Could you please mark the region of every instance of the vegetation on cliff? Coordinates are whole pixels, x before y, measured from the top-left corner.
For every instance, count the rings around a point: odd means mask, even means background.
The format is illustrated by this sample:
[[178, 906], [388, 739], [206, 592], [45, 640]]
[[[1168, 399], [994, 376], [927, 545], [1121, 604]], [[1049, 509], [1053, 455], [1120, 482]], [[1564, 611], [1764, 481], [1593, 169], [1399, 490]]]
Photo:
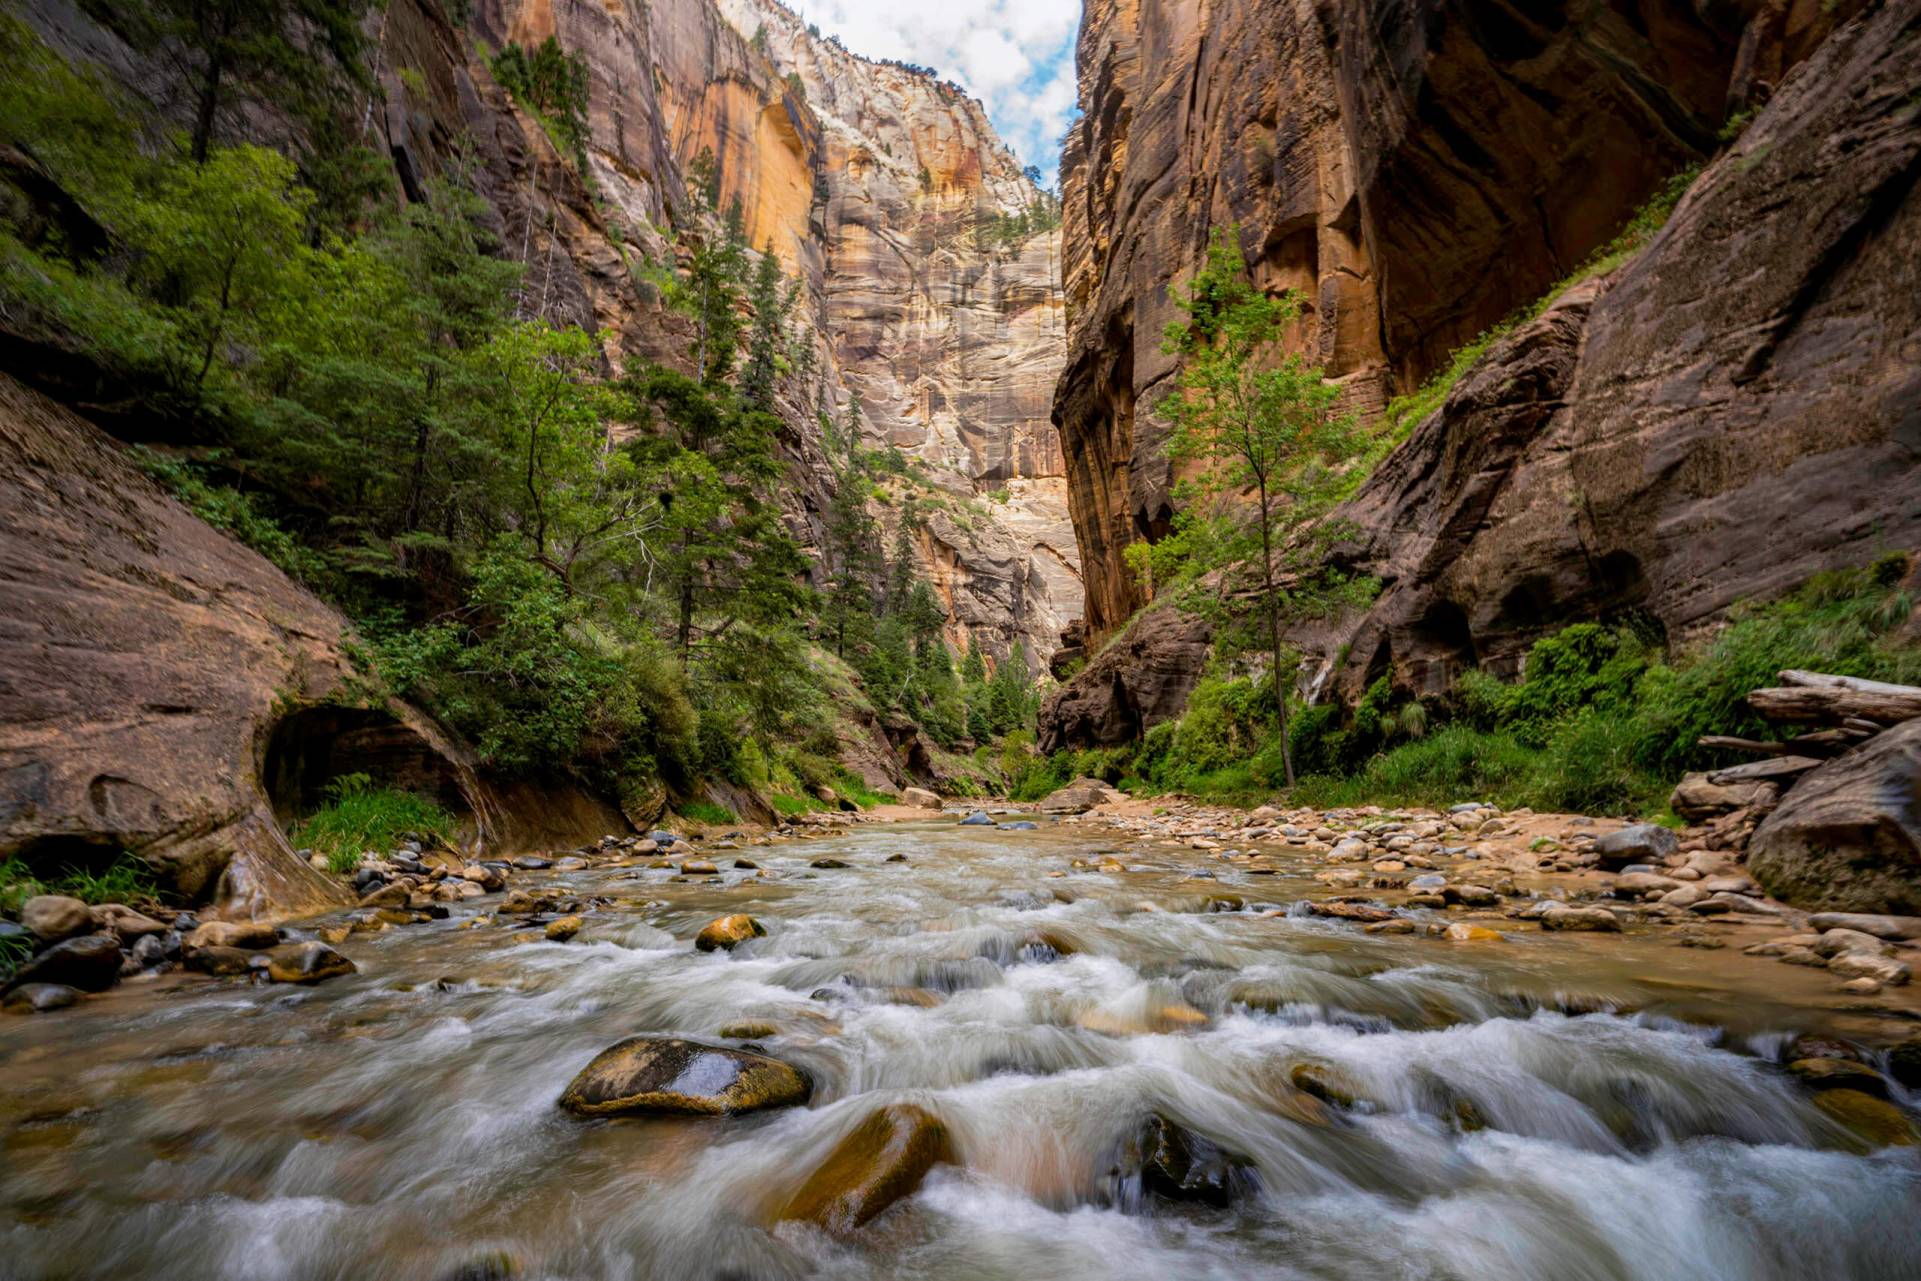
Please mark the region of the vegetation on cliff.
[[[21, 21], [0, 25], [0, 53], [16, 71], [0, 92], [0, 139], [17, 155], [0, 230], [0, 306], [15, 351], [56, 370], [62, 394], [110, 409], [109, 421], [141, 442], [148, 469], [204, 517], [241, 537], [358, 620], [363, 698], [405, 697], [428, 709], [502, 773], [566, 775], [637, 801], [666, 791], [693, 801], [706, 778], [799, 793], [833, 755], [843, 677], [821, 648], [829, 643], [863, 676], [875, 704], [951, 746], [967, 738], [969, 705], [927, 587], [895, 561], [895, 589], [871, 634], [854, 628], [813, 585], [839, 572], [841, 552], [815, 566], [782, 522], [777, 494], [785, 476], [778, 392], [797, 364], [786, 319], [794, 297], [774, 257], [749, 252], [738, 211], [714, 211], [699, 176], [663, 301], [693, 322], [687, 363], [612, 370], [598, 335], [546, 321], [460, 167], [405, 202], [382, 159], [329, 126], [364, 70], [344, 60], [327, 95], [303, 80], [298, 104], [310, 126], [280, 150], [228, 138], [218, 118], [205, 138], [177, 135], [144, 104], [54, 55]], [[578, 145], [585, 72], [579, 60], [545, 46], [494, 60], [510, 90]], [[243, 84], [251, 100], [294, 112], [270, 67]], [[367, 178], [351, 195], [311, 179], [350, 170]], [[285, 9], [289, 39], [320, 19]]]
[[[1293, 706], [1294, 744], [1302, 779], [1290, 798], [1308, 805], [1448, 804], [1468, 798], [1555, 811], [1659, 814], [1681, 774], [1738, 760], [1697, 744], [1702, 735], [1759, 734], [1765, 727], [1742, 700], [1785, 668], [1907, 683], [1921, 680], [1921, 651], [1903, 629], [1916, 604], [1901, 584], [1910, 567], [1907, 557], [1893, 553], [1864, 568], [1819, 575], [1782, 600], [1735, 610], [1725, 628], [1671, 652], [1636, 619], [1572, 624], [1534, 644], [1517, 683], [1469, 670], [1449, 695], [1413, 698], [1380, 678], [1351, 712], [1333, 703]], [[1016, 795], [1037, 796], [1079, 775], [1097, 775], [1128, 790], [1175, 792], [1244, 803], [1277, 795], [1287, 786], [1281, 747], [1263, 685], [1217, 658], [1180, 719], [1152, 726], [1139, 746], [1062, 754], [1037, 764], [1016, 782]]]

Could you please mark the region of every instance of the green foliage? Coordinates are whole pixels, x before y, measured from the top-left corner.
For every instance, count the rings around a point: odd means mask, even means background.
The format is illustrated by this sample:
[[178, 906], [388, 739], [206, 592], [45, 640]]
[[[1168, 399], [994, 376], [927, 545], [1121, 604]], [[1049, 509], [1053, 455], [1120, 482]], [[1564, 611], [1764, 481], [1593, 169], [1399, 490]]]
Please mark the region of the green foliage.
[[680, 816], [690, 822], [716, 826], [736, 823], [738, 819], [732, 810], [710, 802], [698, 801], [688, 801], [680, 804], [676, 807]]
[[324, 855], [331, 870], [339, 875], [353, 872], [365, 851], [388, 852], [405, 840], [448, 840], [454, 832], [454, 817], [430, 800], [412, 793], [375, 785], [365, 773], [338, 776], [326, 786], [327, 805], [298, 823], [291, 834], [295, 843]]
[[592, 181], [586, 161], [586, 145], [590, 135], [587, 119], [590, 86], [588, 69], [583, 56], [566, 52], [552, 35], [531, 52], [512, 41], [491, 59], [490, 66], [496, 81], [541, 121], [557, 143], [574, 161], [576, 170], [584, 181]]

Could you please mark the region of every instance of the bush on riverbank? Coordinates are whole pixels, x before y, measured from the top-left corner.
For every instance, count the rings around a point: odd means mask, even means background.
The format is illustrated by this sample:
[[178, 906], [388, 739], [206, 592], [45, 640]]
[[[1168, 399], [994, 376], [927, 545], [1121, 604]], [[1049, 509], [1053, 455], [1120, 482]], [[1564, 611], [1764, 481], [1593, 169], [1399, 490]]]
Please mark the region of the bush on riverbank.
[[[1903, 683], [1921, 683], [1921, 647], [1895, 636], [1915, 605], [1900, 587], [1909, 559], [1897, 553], [1864, 568], [1818, 574], [1786, 599], [1735, 611], [1727, 625], [1700, 643], [1670, 655], [1635, 622], [1574, 624], [1534, 644], [1516, 684], [1470, 671], [1445, 698], [1422, 700], [1397, 693], [1384, 676], [1350, 712], [1331, 704], [1294, 709], [1297, 762], [1305, 776], [1289, 799], [1321, 807], [1369, 804], [1442, 805], [1469, 798], [1556, 811], [1658, 814], [1682, 773], [1736, 760], [1696, 746], [1703, 734], [1768, 737], [1767, 726], [1745, 706], [1745, 695], [1790, 667]], [[1280, 794], [1284, 785], [1271, 689], [1266, 680], [1212, 671], [1196, 688], [1183, 718], [1152, 727], [1137, 747], [1061, 754], [1033, 765], [1014, 787], [1015, 799], [1032, 799], [1084, 773], [1133, 791], [1178, 792], [1217, 802], [1252, 803]]]
[[365, 774], [343, 775], [328, 785], [329, 804], [294, 827], [293, 841], [324, 855], [330, 870], [341, 875], [352, 871], [367, 850], [389, 851], [410, 837], [425, 841], [451, 839], [455, 822], [448, 812], [426, 798], [410, 792], [375, 786]]

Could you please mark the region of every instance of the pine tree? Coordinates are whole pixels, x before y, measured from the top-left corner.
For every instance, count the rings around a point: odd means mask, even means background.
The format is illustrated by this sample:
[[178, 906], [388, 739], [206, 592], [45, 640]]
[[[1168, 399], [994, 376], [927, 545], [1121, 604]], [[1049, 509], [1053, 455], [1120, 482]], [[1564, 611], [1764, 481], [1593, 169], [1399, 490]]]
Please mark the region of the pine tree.
[[748, 402], [764, 410], [775, 409], [774, 394], [786, 338], [785, 323], [792, 296], [785, 288], [779, 260], [770, 241], [758, 262], [750, 294], [754, 315], [749, 338], [748, 360], [741, 377], [741, 390]]

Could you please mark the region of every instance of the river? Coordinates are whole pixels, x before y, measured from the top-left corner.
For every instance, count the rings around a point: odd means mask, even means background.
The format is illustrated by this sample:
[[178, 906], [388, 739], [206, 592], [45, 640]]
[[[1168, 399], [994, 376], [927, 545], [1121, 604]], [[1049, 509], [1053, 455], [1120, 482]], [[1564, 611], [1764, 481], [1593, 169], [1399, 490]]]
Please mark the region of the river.
[[[1599, 1281], [1651, 1278], [1910, 1279], [1921, 1275], [1921, 1165], [1914, 1148], [1867, 1151], [1775, 1065], [1794, 1033], [1847, 1031], [1796, 970], [1644, 937], [1513, 935], [1498, 944], [1367, 936], [1348, 923], [1261, 912], [1307, 896], [1307, 874], [1255, 877], [1182, 851], [1127, 848], [1121, 873], [1071, 868], [1070, 860], [1122, 848], [1089, 828], [964, 829], [949, 822], [855, 828], [820, 840], [743, 851], [776, 875], [726, 868], [717, 884], [638, 867], [540, 873], [540, 884], [599, 900], [582, 935], [563, 945], [469, 903], [441, 922], [352, 937], [342, 946], [360, 972], [313, 988], [222, 984], [186, 974], [124, 986], [75, 1010], [0, 1024], [0, 1274], [10, 1278], [1009, 1278], [1431, 1278]], [[725, 1119], [581, 1121], [555, 1106], [571, 1077], [608, 1044], [642, 1031], [707, 1038], [746, 1022], [767, 1052], [807, 1069], [816, 1086], [808, 1106]], [[955, 1153], [910, 1197], [845, 1241], [770, 1218], [810, 1169], [878, 1103], [915, 1101], [945, 1122]], [[1251, 1160], [1250, 1190], [1226, 1208], [1137, 1201], [1107, 1175], [1117, 1145], [1154, 1112]], [[731, 953], [697, 953], [688, 941], [713, 916], [745, 911], [770, 931]], [[1304, 1063], [1357, 1101], [1329, 1108], [1290, 1083]], [[852, 866], [814, 872], [823, 855]]]

